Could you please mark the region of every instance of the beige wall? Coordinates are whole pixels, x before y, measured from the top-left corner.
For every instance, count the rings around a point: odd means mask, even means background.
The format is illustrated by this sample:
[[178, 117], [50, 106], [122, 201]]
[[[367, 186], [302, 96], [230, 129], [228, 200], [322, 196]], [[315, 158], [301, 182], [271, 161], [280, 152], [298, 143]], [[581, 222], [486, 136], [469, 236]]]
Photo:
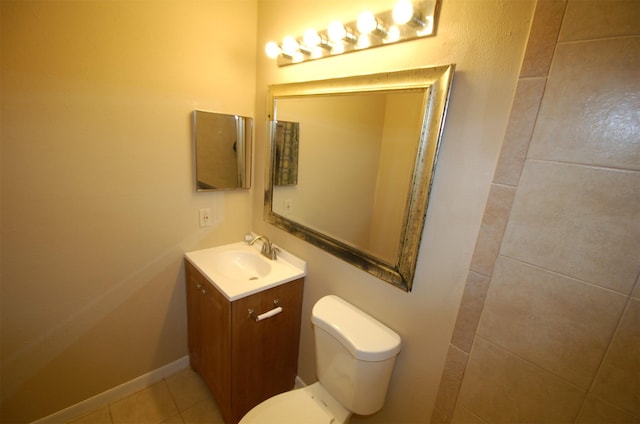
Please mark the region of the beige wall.
[[[2, 10], [2, 168], [2, 352], [2, 422], [23, 422], [45, 416], [187, 355], [182, 256], [188, 250], [239, 240], [251, 227], [252, 192], [194, 193], [191, 129], [193, 108], [254, 117], [256, 1], [1, 1]], [[198, 228], [198, 209], [212, 208], [213, 227]]]
[[640, 416], [640, 185], [640, 8], [637, 1], [554, 1], [539, 1], [504, 144], [472, 261], [432, 421], [442, 423], [574, 422], [579, 423], [640, 422]]
[[[408, 423], [429, 422], [467, 271], [504, 133], [534, 8], [534, 1], [443, 0], [437, 36], [322, 60], [280, 68], [263, 54], [262, 47], [270, 40], [278, 40], [289, 34], [301, 34], [309, 26], [324, 26], [333, 19], [353, 20], [362, 9], [387, 10], [393, 2], [380, 0], [332, 1], [317, 2], [290, 0], [258, 2], [258, 38], [256, 102], [256, 190], [254, 194], [254, 230], [266, 234], [277, 243], [308, 261], [308, 275], [306, 279], [299, 365], [299, 375], [307, 383], [315, 382], [312, 330], [309, 322], [311, 306], [322, 296], [330, 293], [337, 294], [378, 318], [399, 333], [403, 339], [403, 349], [398, 359], [384, 409], [369, 418], [356, 418], [352, 421]], [[265, 153], [267, 149], [266, 130], [266, 89], [269, 84], [319, 79], [449, 63], [457, 65], [448, 115], [420, 252], [413, 292], [407, 293], [387, 284], [264, 222], [261, 216]]]

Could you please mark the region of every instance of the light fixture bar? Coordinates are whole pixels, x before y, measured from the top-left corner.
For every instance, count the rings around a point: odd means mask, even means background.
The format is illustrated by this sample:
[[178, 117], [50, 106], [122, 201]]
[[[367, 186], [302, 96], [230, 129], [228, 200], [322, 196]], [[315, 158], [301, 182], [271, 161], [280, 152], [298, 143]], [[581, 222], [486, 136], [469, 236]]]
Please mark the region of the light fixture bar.
[[299, 44], [297, 52], [291, 52], [291, 38], [279, 45], [273, 42], [268, 43], [273, 51], [274, 47], [280, 47], [282, 53], [277, 56], [277, 63], [280, 67], [366, 49], [435, 35], [437, 18], [440, 0], [419, 0], [411, 2], [407, 0], [401, 0], [397, 3], [403, 3], [401, 10], [406, 10], [408, 4], [410, 12], [400, 13], [405, 16], [399, 23], [393, 21], [398, 19], [398, 6], [395, 15], [393, 10], [372, 14], [367, 19], [374, 18], [369, 31], [358, 31], [358, 19], [345, 23], [340, 27], [340, 22], [332, 22], [326, 30], [309, 30], [306, 34], [295, 39]]

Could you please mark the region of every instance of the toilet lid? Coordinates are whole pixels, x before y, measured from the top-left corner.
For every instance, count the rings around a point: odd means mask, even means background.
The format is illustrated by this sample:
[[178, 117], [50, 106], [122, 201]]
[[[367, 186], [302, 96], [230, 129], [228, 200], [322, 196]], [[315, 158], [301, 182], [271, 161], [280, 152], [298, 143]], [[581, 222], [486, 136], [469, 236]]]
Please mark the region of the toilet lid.
[[333, 422], [334, 418], [320, 401], [309, 395], [305, 389], [299, 389], [283, 393], [274, 397], [270, 398], [256, 406], [252, 409], [240, 420], [239, 424], [298, 424], [302, 423], [307, 424], [329, 424]]

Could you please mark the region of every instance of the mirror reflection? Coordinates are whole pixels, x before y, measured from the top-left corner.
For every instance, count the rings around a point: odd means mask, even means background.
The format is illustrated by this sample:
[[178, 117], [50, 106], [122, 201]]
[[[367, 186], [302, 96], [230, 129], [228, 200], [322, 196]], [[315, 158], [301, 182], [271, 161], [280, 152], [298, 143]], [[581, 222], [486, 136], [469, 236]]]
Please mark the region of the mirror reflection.
[[[355, 96], [324, 96], [277, 100], [276, 155], [279, 151], [281, 118], [288, 121], [296, 121], [300, 138], [304, 140], [299, 159], [299, 184], [282, 186], [279, 176], [281, 167], [276, 156], [276, 180], [273, 192], [273, 211], [286, 217], [380, 258], [389, 263], [394, 263], [399, 251], [401, 232], [415, 157], [420, 138], [425, 89], [413, 91], [366, 93]], [[332, 199], [329, 203], [318, 199]]]
[[252, 136], [253, 119], [244, 116], [222, 114], [196, 110], [194, 114], [194, 122], [196, 166], [196, 191], [241, 189], [250, 187]]
[[[327, 80], [269, 86], [269, 115], [271, 119], [271, 155], [268, 159], [268, 178], [265, 189], [265, 220], [408, 292], [412, 286], [417, 258], [454, 67], [449, 65], [437, 67]], [[295, 140], [296, 179], [285, 180], [286, 162], [295, 156], [285, 152], [287, 141]]]
[[280, 186], [297, 185], [299, 154], [299, 134], [300, 122], [293, 122], [279, 121], [276, 123], [275, 138], [275, 168], [274, 185]]

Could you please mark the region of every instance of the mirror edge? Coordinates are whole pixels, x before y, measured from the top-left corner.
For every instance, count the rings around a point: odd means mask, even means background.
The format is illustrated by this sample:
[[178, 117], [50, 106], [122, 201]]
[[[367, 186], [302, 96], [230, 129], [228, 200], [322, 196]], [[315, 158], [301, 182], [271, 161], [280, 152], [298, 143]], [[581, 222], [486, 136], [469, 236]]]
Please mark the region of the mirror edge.
[[[268, 85], [267, 114], [269, 125], [269, 153], [266, 158], [264, 194], [264, 220], [269, 223], [357, 267], [366, 272], [407, 292], [412, 290], [415, 271], [437, 159], [447, 111], [455, 64], [433, 67], [422, 67], [405, 70], [313, 81]], [[413, 89], [427, 89], [420, 140], [413, 173], [401, 237], [400, 249], [397, 264], [391, 264], [361, 250], [273, 212], [273, 193], [275, 145], [275, 100], [280, 97], [293, 97], [314, 95]]]

